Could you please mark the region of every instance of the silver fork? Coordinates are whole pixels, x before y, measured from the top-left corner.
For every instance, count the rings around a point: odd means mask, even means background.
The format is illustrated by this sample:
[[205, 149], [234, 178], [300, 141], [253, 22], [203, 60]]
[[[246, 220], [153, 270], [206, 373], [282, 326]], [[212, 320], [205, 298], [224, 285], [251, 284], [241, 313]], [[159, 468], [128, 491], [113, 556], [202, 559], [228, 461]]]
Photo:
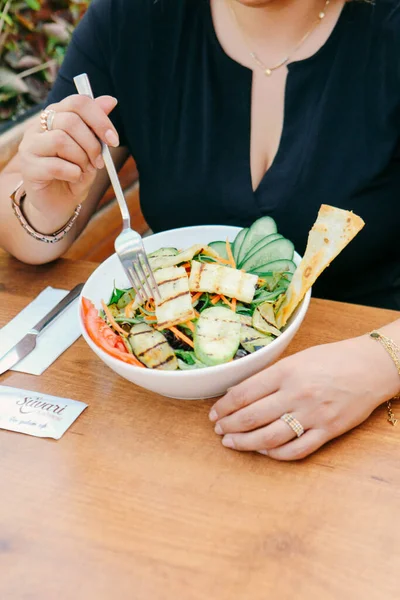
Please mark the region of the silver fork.
[[[102, 156], [121, 211], [123, 224], [122, 232], [117, 237], [114, 244], [115, 250], [129, 280], [137, 295], [143, 300], [148, 300], [152, 298], [155, 300], [160, 300], [160, 293], [146, 254], [141, 236], [130, 227], [130, 216], [128, 208], [108, 146], [100, 140], [102, 148]], [[75, 77], [74, 82], [77, 90], [79, 94], [88, 96], [94, 100], [94, 97], [88, 76], [84, 73]]]

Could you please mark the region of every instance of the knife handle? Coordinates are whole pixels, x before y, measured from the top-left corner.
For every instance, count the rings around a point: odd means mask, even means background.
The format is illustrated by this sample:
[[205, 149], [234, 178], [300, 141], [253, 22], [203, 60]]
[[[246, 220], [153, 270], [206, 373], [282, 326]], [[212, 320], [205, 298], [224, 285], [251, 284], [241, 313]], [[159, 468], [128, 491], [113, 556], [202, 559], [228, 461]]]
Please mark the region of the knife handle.
[[74, 287], [50, 312], [31, 329], [31, 333], [39, 334], [67, 308], [80, 294], [83, 288], [84, 284], [82, 283]]

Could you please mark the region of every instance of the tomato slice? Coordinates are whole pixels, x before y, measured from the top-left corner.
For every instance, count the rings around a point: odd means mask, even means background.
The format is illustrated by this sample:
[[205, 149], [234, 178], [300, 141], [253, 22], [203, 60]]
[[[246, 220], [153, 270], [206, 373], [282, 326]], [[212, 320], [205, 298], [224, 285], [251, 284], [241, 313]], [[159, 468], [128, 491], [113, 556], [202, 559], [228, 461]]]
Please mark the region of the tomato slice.
[[93, 303], [88, 298], [82, 298], [82, 308], [83, 318], [87, 332], [94, 343], [110, 355], [123, 361], [140, 367], [145, 368], [143, 364], [134, 356], [128, 352], [122, 340], [107, 324], [98, 314], [98, 312]]

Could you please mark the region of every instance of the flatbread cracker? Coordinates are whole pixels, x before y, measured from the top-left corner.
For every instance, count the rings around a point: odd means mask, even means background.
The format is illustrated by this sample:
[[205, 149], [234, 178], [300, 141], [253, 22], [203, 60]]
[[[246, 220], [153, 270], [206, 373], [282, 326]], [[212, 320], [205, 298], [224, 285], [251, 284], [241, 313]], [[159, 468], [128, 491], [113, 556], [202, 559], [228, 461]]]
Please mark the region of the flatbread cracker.
[[326, 205], [321, 205], [317, 219], [309, 234], [305, 253], [293, 276], [290, 284], [286, 292], [284, 300], [278, 309], [276, 319], [279, 328], [284, 326], [309, 289], [324, 270], [358, 233], [363, 227], [365, 223], [360, 217], [351, 212]]

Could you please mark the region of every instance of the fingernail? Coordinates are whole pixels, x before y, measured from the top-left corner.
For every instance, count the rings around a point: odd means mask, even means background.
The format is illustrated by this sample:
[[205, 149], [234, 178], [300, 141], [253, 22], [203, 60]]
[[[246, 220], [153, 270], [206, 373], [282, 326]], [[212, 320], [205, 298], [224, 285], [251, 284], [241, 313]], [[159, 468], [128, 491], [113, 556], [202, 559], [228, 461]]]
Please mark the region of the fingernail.
[[87, 169], [88, 172], [94, 174], [92, 173], [96, 172], [96, 168], [91, 164], [88, 164]]
[[213, 409], [212, 409], [209, 414], [209, 417], [210, 421], [214, 422], [215, 421], [218, 419], [218, 415], [216, 411]]
[[105, 137], [108, 144], [114, 147], [117, 147], [119, 144], [119, 139], [115, 132], [112, 130], [110, 129], [106, 132]]
[[96, 160], [95, 162], [96, 166], [98, 169], [102, 169], [104, 166], [104, 162], [103, 158], [99, 155]]
[[214, 429], [215, 433], [222, 436], [223, 432], [221, 425], [218, 423], [217, 423]]
[[263, 455], [268, 456], [268, 451], [266, 450], [260, 450], [262, 451], [258, 451], [258, 453]]
[[222, 440], [222, 444], [226, 447], [232, 449], [236, 448], [235, 447], [233, 440], [230, 436], [225, 436]]

